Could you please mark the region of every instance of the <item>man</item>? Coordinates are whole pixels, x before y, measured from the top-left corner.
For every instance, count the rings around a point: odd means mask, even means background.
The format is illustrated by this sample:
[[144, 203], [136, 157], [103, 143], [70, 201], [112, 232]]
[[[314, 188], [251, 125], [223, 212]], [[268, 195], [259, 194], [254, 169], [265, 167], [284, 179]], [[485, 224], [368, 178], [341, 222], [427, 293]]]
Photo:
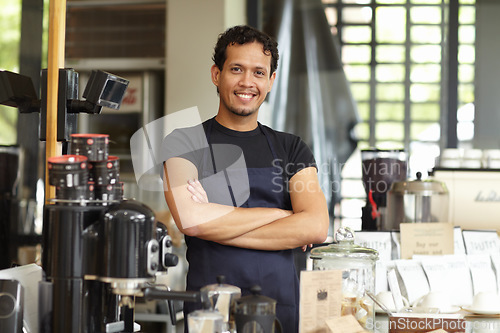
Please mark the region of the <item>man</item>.
[[[247, 26], [235, 26], [221, 34], [215, 47], [211, 72], [212, 81], [217, 88], [220, 100], [217, 115], [197, 127], [175, 131], [164, 140], [164, 147], [167, 151], [164, 166], [165, 198], [179, 230], [186, 235], [188, 267], [187, 290], [196, 290], [215, 281], [217, 275], [224, 275], [227, 283], [240, 287], [245, 295], [253, 285], [260, 285], [262, 294], [277, 300], [277, 315], [282, 324], [284, 333], [298, 332], [298, 314], [299, 286], [291, 249], [325, 241], [329, 225], [329, 220], [326, 201], [318, 182], [316, 165], [311, 151], [299, 137], [270, 129], [257, 122], [259, 108], [270, 91], [275, 80], [278, 56], [277, 43], [264, 33]], [[193, 304], [185, 303], [185, 315], [194, 310]], [[201, 137], [194, 134], [201, 129], [203, 133]], [[233, 165], [241, 165], [243, 160], [245, 168]]]

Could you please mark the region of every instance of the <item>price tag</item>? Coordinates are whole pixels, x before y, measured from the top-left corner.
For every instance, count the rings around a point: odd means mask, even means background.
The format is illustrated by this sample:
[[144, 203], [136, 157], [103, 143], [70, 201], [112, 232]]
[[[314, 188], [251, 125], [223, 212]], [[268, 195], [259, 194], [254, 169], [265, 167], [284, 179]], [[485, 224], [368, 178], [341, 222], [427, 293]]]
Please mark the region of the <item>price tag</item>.
[[406, 291], [406, 295], [405, 295], [409, 302], [411, 304], [421, 297], [429, 292], [430, 290], [427, 278], [423, 269], [420, 263], [414, 260], [397, 260], [395, 263], [398, 272], [402, 280], [402, 282]]
[[377, 231], [357, 231], [355, 237], [355, 243], [363, 247], [374, 249], [378, 251], [379, 256], [379, 260], [388, 261], [392, 259], [392, 247], [391, 232]]
[[379, 292], [388, 290], [387, 273], [387, 265], [393, 258], [392, 234], [388, 231], [357, 231], [356, 236], [355, 243], [361, 246], [377, 250], [379, 256], [379, 260], [377, 260], [375, 270], [376, 277], [375, 282], [375, 294], [379, 293]]
[[[447, 292], [453, 305], [471, 304], [473, 293], [471, 276], [466, 257], [463, 255], [448, 255], [446, 256], [432, 256], [414, 257], [419, 259], [428, 279], [429, 284], [431, 291], [442, 291]], [[460, 289], [460, 293], [456, 291]]]
[[464, 230], [462, 232], [466, 250], [468, 254], [485, 254], [500, 253], [500, 244], [497, 232], [493, 230]]
[[468, 255], [467, 257], [473, 284], [474, 294], [484, 291], [497, 293], [497, 286], [495, 274], [492, 268], [492, 264], [491, 260], [490, 255], [484, 254], [478, 254], [474, 255]]

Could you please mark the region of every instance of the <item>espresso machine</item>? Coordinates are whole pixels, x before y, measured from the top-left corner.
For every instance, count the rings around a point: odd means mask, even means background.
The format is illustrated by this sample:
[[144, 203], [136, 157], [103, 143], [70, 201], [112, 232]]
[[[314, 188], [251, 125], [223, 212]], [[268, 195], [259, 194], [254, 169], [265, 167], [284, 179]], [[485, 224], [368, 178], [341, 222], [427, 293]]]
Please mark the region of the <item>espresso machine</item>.
[[370, 148], [361, 151], [362, 165], [362, 179], [366, 195], [366, 205], [362, 209], [362, 230], [381, 230], [385, 224], [384, 220], [386, 216], [387, 199], [386, 195], [390, 189], [393, 182], [406, 180], [408, 171], [407, 155], [405, 151], [397, 149], [389, 150]]
[[[205, 293], [197, 292], [170, 291], [168, 287], [154, 284], [158, 276], [167, 273], [168, 268], [176, 265], [179, 259], [172, 252], [172, 241], [165, 226], [157, 221], [152, 210], [143, 203], [123, 197], [123, 185], [119, 177], [119, 157], [109, 155], [109, 136], [105, 134], [75, 134], [77, 113], [99, 114], [102, 108], [119, 109], [129, 81], [104, 71], [93, 71], [83, 94], [84, 100], [78, 100], [78, 73], [71, 69], [59, 69], [57, 115], [57, 141], [62, 142], [63, 154], [47, 158], [48, 185], [55, 186], [55, 198], [46, 198], [44, 209], [42, 243], [42, 265], [44, 276], [38, 287], [39, 293], [38, 316], [40, 333], [63, 333], [135, 332], [139, 329], [134, 321], [135, 298], [187, 301], [206, 302]], [[29, 77], [6, 71], [0, 71], [0, 104], [18, 108], [21, 113], [40, 112], [40, 141], [46, 141], [47, 105], [47, 70], [42, 72], [41, 101], [37, 96], [36, 91]], [[170, 311], [171, 318], [176, 314]]]
[[48, 158], [49, 183], [56, 187], [56, 195], [44, 208], [44, 232], [42, 264], [46, 277], [40, 287], [40, 293], [46, 306], [40, 307], [39, 313], [41, 332], [61, 333], [134, 332], [139, 329], [134, 321], [135, 298], [193, 301], [201, 301], [202, 292], [175, 292], [155, 285], [157, 275], [166, 273], [168, 268], [177, 265], [178, 259], [172, 252], [172, 242], [164, 225], [156, 221], [153, 210], [138, 201], [124, 199], [119, 174], [119, 164], [116, 157], [107, 155], [107, 136], [100, 134], [71, 135], [70, 154]]

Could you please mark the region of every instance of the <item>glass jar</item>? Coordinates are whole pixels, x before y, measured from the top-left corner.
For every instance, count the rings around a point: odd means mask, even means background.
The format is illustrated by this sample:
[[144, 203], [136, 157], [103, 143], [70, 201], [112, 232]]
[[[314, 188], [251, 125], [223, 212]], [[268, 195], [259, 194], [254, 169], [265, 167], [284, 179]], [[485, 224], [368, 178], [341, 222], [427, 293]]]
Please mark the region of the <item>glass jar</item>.
[[375, 316], [374, 309], [374, 304], [372, 300], [365, 292], [375, 293], [375, 265], [378, 258], [378, 253], [376, 250], [359, 246], [354, 243], [354, 233], [349, 227], [340, 227], [335, 234], [335, 239], [336, 243], [321, 247], [315, 248], [311, 251], [311, 258], [313, 261], [313, 270], [338, 270], [342, 271], [342, 290], [341, 315], [353, 315], [365, 329], [373, 329]]

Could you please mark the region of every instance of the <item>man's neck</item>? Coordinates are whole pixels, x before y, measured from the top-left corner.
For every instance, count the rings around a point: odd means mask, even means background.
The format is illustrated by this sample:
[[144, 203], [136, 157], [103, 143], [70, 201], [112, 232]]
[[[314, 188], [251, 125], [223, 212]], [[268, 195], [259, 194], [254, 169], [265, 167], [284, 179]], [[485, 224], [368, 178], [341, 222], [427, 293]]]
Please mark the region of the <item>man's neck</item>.
[[256, 129], [258, 125], [257, 120], [257, 115], [244, 116], [240, 116], [232, 114], [226, 114], [218, 113], [215, 118], [217, 122], [225, 127], [233, 130], [242, 132], [249, 131]]

